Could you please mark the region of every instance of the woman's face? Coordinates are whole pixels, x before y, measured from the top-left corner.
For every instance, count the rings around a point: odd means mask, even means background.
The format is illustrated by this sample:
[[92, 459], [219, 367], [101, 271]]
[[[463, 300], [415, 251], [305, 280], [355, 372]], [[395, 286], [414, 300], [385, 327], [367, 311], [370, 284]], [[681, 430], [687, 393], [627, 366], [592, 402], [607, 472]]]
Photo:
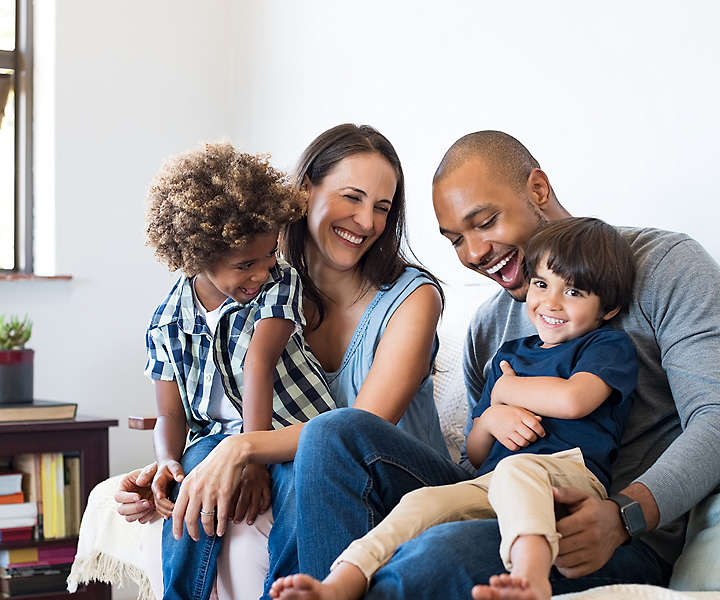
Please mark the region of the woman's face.
[[307, 181], [309, 195], [307, 220], [309, 233], [307, 261], [321, 260], [329, 266], [339, 270], [353, 269], [364, 254], [384, 231], [388, 214], [392, 204], [397, 182], [395, 171], [388, 161], [379, 153], [362, 153], [350, 156], [340, 161], [321, 181], [314, 185]]

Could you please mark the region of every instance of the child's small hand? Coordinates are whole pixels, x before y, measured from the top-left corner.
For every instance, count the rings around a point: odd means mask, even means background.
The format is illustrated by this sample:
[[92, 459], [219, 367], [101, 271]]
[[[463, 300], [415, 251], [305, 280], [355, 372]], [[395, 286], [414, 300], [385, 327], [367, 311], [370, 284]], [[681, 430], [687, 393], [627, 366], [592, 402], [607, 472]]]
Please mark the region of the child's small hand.
[[241, 522], [245, 517], [248, 524], [252, 525], [258, 515], [270, 508], [271, 498], [271, 480], [270, 475], [265, 465], [250, 464], [245, 466], [241, 478], [241, 483], [233, 520], [235, 522]]
[[174, 504], [167, 496], [168, 487], [171, 482], [181, 482], [185, 476], [181, 463], [175, 460], [167, 460], [158, 463], [158, 468], [151, 486], [155, 502], [155, 507], [157, 511], [163, 518], [167, 519], [171, 517]]
[[499, 364], [502, 374], [496, 381], [491, 393], [491, 405], [506, 404], [503, 400], [504, 389], [504, 385], [509, 378], [517, 376], [514, 370], [508, 361], [502, 360]]
[[544, 429], [540, 423], [541, 417], [523, 408], [501, 404], [491, 405], [481, 416], [484, 429], [509, 450], [516, 451], [529, 445], [545, 435]]

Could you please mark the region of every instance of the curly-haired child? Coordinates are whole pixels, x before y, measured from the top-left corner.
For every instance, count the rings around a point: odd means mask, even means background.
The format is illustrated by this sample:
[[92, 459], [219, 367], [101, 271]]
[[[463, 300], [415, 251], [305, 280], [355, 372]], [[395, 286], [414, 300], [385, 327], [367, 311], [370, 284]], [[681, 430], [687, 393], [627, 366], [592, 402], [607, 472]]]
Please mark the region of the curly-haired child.
[[[297, 271], [276, 256], [279, 228], [302, 217], [306, 201], [303, 193], [289, 185], [286, 176], [273, 168], [264, 157], [240, 153], [228, 144], [208, 144], [202, 149], [173, 157], [164, 165], [150, 189], [147, 222], [147, 242], [172, 271], [179, 269], [183, 272], [151, 319], [146, 336], [148, 360], [145, 372], [154, 381], [158, 416], [153, 436], [158, 467], [152, 486], [156, 509], [165, 519], [162, 544], [165, 598], [188, 598], [199, 580], [214, 580], [220, 539], [225, 524], [216, 522], [216, 507], [202, 506], [196, 541], [186, 530], [180, 540], [173, 538], [171, 516], [179, 485], [187, 473], [201, 462], [225, 436], [235, 433], [279, 428], [301, 422], [335, 407], [320, 366], [303, 340], [302, 286]], [[251, 522], [270, 505], [270, 477], [266, 466], [252, 464], [244, 468], [233, 519]]]

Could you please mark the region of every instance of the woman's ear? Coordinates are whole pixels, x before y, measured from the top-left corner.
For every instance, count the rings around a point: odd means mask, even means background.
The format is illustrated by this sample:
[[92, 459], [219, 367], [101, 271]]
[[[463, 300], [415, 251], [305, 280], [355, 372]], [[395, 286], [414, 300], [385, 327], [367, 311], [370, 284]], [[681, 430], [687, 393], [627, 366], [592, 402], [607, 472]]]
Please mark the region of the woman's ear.
[[620, 312], [621, 308], [621, 307], [618, 306], [613, 309], [605, 314], [602, 318], [604, 321], [608, 321], [614, 317]]
[[300, 189], [308, 193], [312, 184], [307, 174], [303, 177]]

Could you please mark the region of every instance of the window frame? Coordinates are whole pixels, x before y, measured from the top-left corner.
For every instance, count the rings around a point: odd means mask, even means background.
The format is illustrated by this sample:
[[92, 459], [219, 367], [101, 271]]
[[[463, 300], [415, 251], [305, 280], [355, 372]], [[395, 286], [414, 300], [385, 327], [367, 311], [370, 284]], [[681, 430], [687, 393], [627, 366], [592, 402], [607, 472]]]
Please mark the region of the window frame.
[[12, 69], [14, 76], [15, 146], [14, 193], [14, 269], [0, 269], [0, 273], [15, 273], [32, 274], [34, 265], [33, 234], [33, 127], [33, 0], [15, 0], [15, 50], [0, 50], [0, 68]]

